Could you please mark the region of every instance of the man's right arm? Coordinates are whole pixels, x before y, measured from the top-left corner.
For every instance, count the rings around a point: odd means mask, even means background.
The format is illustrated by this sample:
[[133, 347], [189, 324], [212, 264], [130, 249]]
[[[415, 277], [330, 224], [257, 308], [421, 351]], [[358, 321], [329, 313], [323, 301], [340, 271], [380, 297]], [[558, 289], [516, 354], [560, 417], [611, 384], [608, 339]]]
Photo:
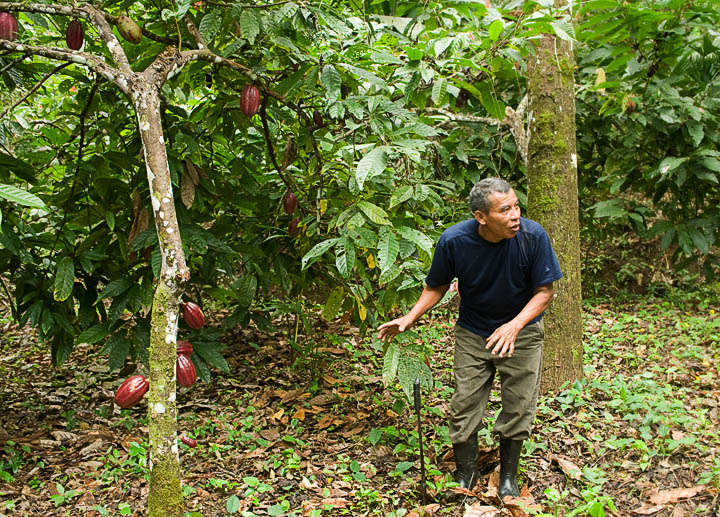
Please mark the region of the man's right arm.
[[389, 341], [398, 334], [407, 330], [424, 314], [437, 304], [443, 297], [451, 285], [449, 284], [432, 287], [426, 285], [418, 300], [408, 314], [381, 325], [378, 329], [378, 338], [384, 341]]

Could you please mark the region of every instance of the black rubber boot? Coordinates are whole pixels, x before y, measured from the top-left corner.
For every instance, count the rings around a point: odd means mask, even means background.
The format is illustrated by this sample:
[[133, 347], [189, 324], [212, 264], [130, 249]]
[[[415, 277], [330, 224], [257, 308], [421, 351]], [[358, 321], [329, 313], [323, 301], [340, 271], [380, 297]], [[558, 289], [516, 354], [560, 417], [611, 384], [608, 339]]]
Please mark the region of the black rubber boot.
[[517, 482], [517, 472], [520, 455], [523, 447], [523, 440], [500, 439], [500, 476], [498, 490], [498, 496], [502, 502], [505, 496], [519, 497], [520, 494]]
[[[459, 484], [459, 487], [469, 490], [473, 489], [477, 480], [477, 463], [478, 455], [477, 434], [475, 433], [470, 436], [469, 441], [462, 443], [453, 443], [453, 449], [457, 469], [456, 474], [456, 480]], [[451, 489], [446, 492], [446, 499], [451, 502], [465, 499], [467, 496]]]

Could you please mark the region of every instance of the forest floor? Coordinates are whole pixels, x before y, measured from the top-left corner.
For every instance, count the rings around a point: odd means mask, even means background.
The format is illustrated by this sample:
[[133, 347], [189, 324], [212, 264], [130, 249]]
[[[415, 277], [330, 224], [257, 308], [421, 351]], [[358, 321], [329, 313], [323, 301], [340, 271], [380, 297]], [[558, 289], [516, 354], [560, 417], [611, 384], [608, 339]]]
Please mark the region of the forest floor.
[[[609, 301], [584, 302], [585, 378], [557, 394], [541, 397], [533, 438], [526, 443], [521, 463], [522, 499], [504, 507], [495, 496], [498, 453], [489, 431], [481, 432], [480, 480], [474, 505], [445, 504], [440, 496], [450, 479], [453, 466], [446, 421], [452, 388], [452, 316], [440, 309], [416, 329], [423, 340], [433, 345], [434, 388], [423, 393], [422, 423], [428, 479], [428, 506], [420, 505], [419, 448], [415, 414], [398, 386], [382, 386], [380, 353], [352, 327], [329, 326], [319, 329], [307, 361], [291, 369], [287, 336], [240, 330], [223, 335], [230, 374], [213, 370], [211, 380], [178, 391], [179, 432], [197, 439], [197, 449], [179, 445], [188, 516], [263, 515], [364, 515], [400, 516], [591, 515], [720, 516], [720, 305], [716, 294], [674, 294], [665, 297], [621, 296]], [[29, 329], [18, 329], [5, 320], [0, 339], [0, 499], [0, 515], [144, 515], [148, 488], [146, 404], [122, 411], [113, 402], [113, 393], [128, 372], [111, 372], [98, 348], [80, 344], [63, 366], [52, 368], [48, 350]], [[500, 403], [495, 391], [486, 414], [489, 428]]]

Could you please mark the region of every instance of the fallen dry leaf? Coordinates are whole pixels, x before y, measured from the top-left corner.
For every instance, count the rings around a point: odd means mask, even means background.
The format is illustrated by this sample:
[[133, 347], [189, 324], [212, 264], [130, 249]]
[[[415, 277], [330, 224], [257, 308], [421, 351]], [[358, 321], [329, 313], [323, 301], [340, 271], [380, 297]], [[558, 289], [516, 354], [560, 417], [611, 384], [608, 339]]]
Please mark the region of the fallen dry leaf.
[[636, 509], [632, 511], [633, 514], [638, 515], [652, 515], [659, 512], [666, 507], [663, 505], [658, 505], [652, 506], [648, 503], [644, 503], [641, 507]]
[[582, 478], [582, 472], [580, 468], [565, 457], [558, 455], [552, 455], [551, 459], [553, 463], [556, 463], [566, 475], [572, 479], [579, 480]]
[[661, 505], [678, 502], [679, 500], [691, 498], [705, 490], [705, 485], [701, 485], [692, 487], [670, 490], [664, 490], [650, 494], [650, 501], [654, 504]]
[[293, 419], [296, 419], [300, 421], [304, 421], [305, 417], [305, 411], [303, 408], [299, 408], [292, 416]]
[[463, 517], [493, 517], [500, 514], [501, 510], [497, 509], [496, 507], [490, 506], [485, 506], [473, 505], [466, 511]]

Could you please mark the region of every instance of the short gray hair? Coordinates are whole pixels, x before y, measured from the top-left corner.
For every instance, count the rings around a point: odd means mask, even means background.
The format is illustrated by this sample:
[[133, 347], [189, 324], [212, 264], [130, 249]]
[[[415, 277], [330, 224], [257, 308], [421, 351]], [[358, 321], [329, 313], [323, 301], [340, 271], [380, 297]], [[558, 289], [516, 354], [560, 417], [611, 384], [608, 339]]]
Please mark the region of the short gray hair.
[[511, 185], [504, 179], [496, 177], [489, 178], [485, 178], [477, 182], [472, 189], [469, 196], [469, 201], [471, 212], [480, 211], [486, 214], [488, 213], [492, 205], [488, 197], [495, 193], [506, 193], [511, 189]]

